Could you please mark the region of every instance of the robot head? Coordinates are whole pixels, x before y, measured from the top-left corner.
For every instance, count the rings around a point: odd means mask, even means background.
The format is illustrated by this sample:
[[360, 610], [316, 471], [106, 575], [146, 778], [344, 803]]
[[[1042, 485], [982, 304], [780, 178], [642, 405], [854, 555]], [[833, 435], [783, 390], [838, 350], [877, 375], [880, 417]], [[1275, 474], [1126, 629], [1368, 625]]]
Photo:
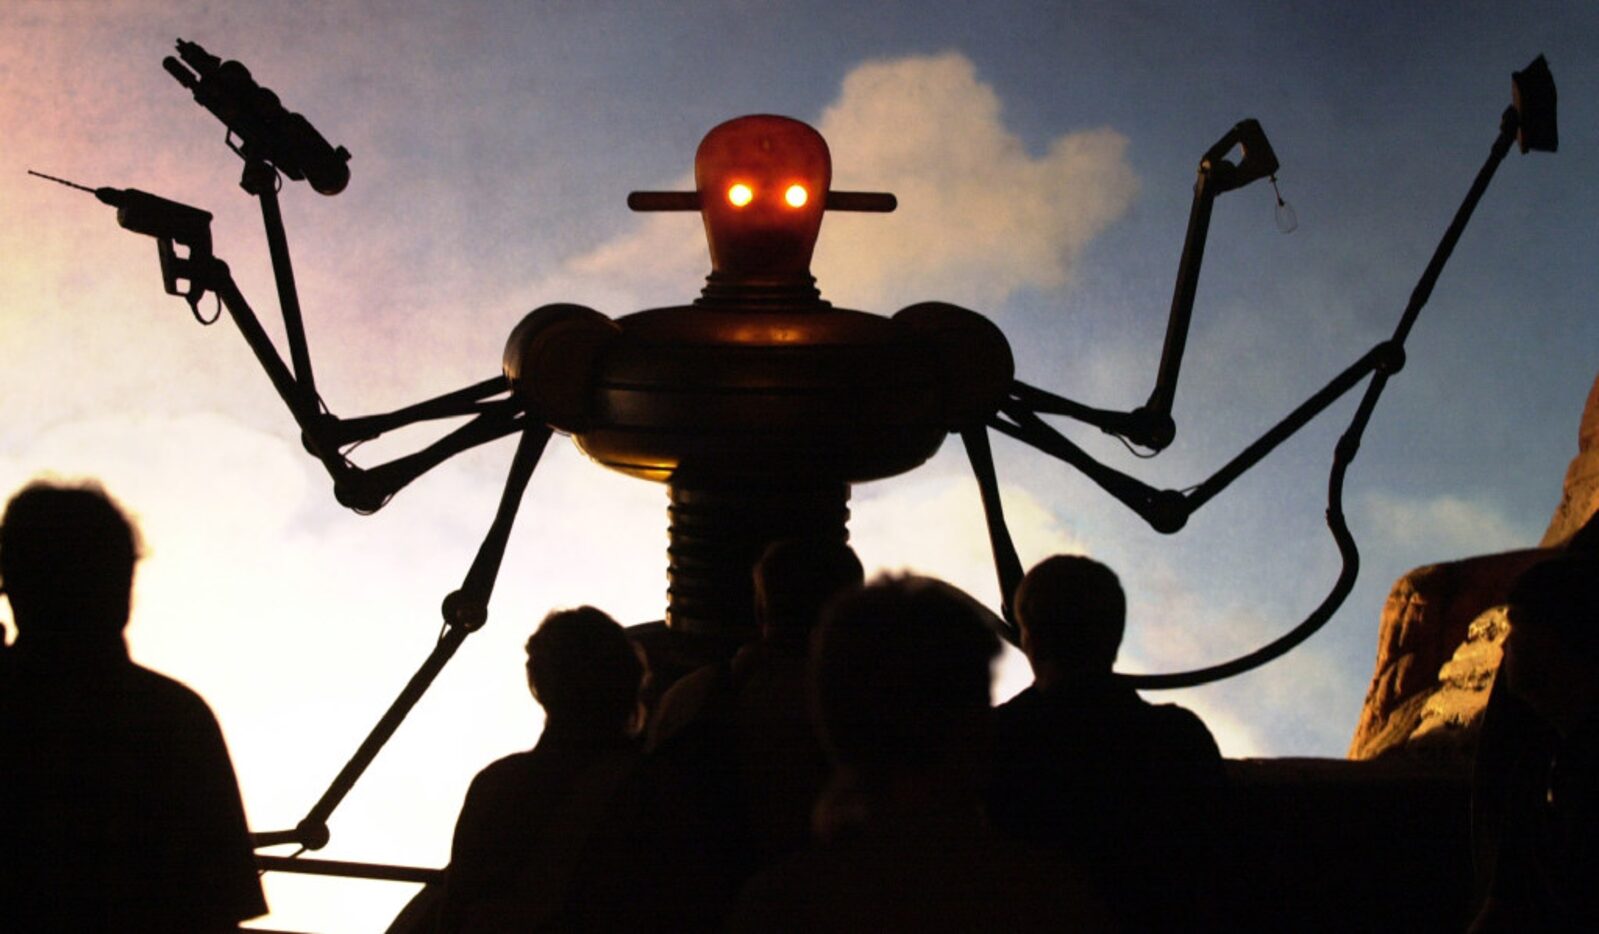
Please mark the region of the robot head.
[[714, 273], [738, 279], [783, 280], [807, 277], [831, 179], [831, 161], [827, 143], [815, 129], [796, 120], [771, 114], [739, 117], [716, 126], [704, 138], [697, 151], [695, 165], [696, 186]]
[[824, 210], [890, 212], [897, 206], [893, 194], [831, 191], [831, 159], [827, 143], [817, 131], [796, 119], [772, 115], [749, 115], [721, 123], [703, 138], [696, 155], [696, 192], [634, 191], [628, 197], [628, 206], [637, 211], [699, 211], [704, 221], [714, 275], [724, 280], [753, 284], [780, 284], [810, 280], [809, 267]]

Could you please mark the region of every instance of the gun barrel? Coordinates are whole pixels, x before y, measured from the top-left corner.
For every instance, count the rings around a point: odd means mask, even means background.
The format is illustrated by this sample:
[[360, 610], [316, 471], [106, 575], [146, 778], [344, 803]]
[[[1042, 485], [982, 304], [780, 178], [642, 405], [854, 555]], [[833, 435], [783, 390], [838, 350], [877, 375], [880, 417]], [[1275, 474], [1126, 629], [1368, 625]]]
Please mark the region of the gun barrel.
[[221, 62], [220, 58], [210, 53], [197, 43], [179, 38], [176, 41], [176, 48], [182, 60], [202, 76], [219, 69]]
[[198, 85], [198, 78], [182, 63], [173, 57], [167, 55], [162, 62], [163, 68], [188, 90], [194, 91]]
[[96, 190], [87, 186], [54, 176], [28, 169], [27, 174], [58, 183], [65, 186], [98, 195]]

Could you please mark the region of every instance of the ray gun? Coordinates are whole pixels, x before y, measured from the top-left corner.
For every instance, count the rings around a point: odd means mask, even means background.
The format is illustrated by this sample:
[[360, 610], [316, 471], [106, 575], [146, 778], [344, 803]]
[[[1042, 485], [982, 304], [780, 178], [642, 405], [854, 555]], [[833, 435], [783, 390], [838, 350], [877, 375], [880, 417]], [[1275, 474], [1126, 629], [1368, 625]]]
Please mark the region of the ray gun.
[[163, 283], [167, 294], [183, 296], [199, 317], [198, 306], [206, 288], [198, 284], [204, 277], [201, 273], [212, 258], [210, 224], [212, 216], [209, 212], [134, 189], [93, 188], [29, 169], [28, 174], [95, 195], [98, 200], [117, 209], [117, 223], [125, 229], [156, 238]]
[[[163, 67], [228, 128], [227, 146], [247, 161], [247, 169], [243, 187], [255, 195], [254, 186], [267, 184], [272, 197], [267, 225], [274, 244], [283, 239], [281, 218], [276, 209], [275, 196], [281, 174], [293, 180], [305, 180], [320, 193], [333, 196], [348, 184], [350, 154], [343, 146], [332, 147], [304, 116], [286, 110], [274, 92], [257, 84], [247, 68], [237, 61], [222, 61], [198, 44], [180, 39], [176, 41], [177, 56], [164, 58]], [[157, 239], [164, 286], [168, 294], [184, 296], [198, 317], [198, 305], [206, 290], [204, 274], [211, 259], [210, 212], [134, 189], [93, 188], [30, 170], [30, 174], [94, 194], [100, 201], [116, 208], [119, 226]], [[292, 273], [287, 271], [287, 245], [281, 250], [290, 293], [293, 289]], [[274, 264], [278, 265], [279, 250], [274, 246]], [[280, 293], [285, 282], [280, 274]]]
[[[30, 174], [89, 193], [116, 210], [121, 227], [156, 238], [165, 292], [183, 297], [202, 325], [217, 320], [200, 314], [200, 302], [209, 291], [227, 310], [301, 429], [304, 447], [321, 461], [333, 480], [338, 502], [358, 512], [374, 512], [409, 482], [460, 451], [519, 431], [526, 422], [518, 405], [509, 399], [492, 399], [508, 391], [504, 376], [497, 376], [460, 390], [386, 414], [341, 419], [328, 410], [316, 388], [278, 195], [283, 178], [306, 182], [317, 192], [330, 196], [341, 192], [349, 181], [349, 150], [331, 145], [304, 116], [287, 110], [273, 91], [258, 84], [243, 64], [219, 59], [194, 42], [177, 39], [177, 55], [164, 58], [163, 67], [227, 128], [226, 145], [245, 162], [240, 187], [260, 201], [288, 349], [287, 363], [235, 283], [226, 263], [212, 253], [211, 212], [139, 190], [88, 186], [31, 170]], [[425, 420], [469, 417], [473, 419], [422, 450], [372, 468], [358, 467], [344, 456], [354, 446], [397, 428]]]

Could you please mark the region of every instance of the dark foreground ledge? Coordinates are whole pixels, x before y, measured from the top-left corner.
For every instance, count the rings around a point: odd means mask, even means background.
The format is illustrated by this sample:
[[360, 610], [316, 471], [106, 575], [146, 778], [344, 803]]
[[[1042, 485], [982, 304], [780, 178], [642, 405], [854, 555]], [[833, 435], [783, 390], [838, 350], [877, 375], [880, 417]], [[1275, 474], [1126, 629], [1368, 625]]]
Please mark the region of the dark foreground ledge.
[[[1472, 880], [1470, 849], [1470, 782], [1467, 768], [1398, 757], [1374, 760], [1295, 758], [1229, 760], [1226, 764], [1231, 786], [1216, 874], [1215, 904], [1223, 907], [1216, 918], [1228, 931], [1346, 931], [1461, 932], [1470, 919]], [[436, 881], [439, 870], [324, 860], [259, 856], [261, 869], [409, 882]]]
[[1470, 779], [1468, 770], [1397, 758], [1367, 761], [1286, 758], [1230, 760], [1227, 765], [1233, 788], [1229, 833], [1225, 834], [1223, 899], [1233, 907], [1229, 924], [1240, 930], [1438, 931], [1461, 932], [1469, 921], [1472, 880], [1470, 844]]

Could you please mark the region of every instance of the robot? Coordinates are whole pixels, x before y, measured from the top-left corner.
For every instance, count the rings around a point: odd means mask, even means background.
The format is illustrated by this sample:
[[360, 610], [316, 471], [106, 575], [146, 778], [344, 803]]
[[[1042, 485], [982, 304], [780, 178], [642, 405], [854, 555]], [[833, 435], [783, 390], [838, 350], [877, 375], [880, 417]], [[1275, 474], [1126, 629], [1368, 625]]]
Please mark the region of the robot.
[[[730, 652], [754, 633], [749, 568], [767, 542], [802, 535], [847, 540], [849, 486], [905, 473], [932, 457], [948, 434], [959, 434], [979, 485], [1003, 603], [994, 625], [1015, 642], [1009, 599], [1023, 573], [1001, 509], [988, 432], [997, 431], [1075, 467], [1163, 534], [1180, 531], [1188, 517], [1344, 394], [1367, 380], [1365, 394], [1335, 450], [1328, 483], [1327, 521], [1343, 565], [1323, 602], [1288, 632], [1244, 656], [1194, 671], [1123, 677], [1142, 689], [1186, 687], [1226, 678], [1269, 662], [1305, 640], [1327, 621], [1352, 588], [1360, 561], [1342, 512], [1343, 480], [1386, 382], [1404, 366], [1404, 342], [1476, 204], [1514, 141], [1522, 151], [1557, 149], [1554, 82], [1542, 57], [1513, 76], [1513, 95], [1487, 159], [1414, 290], [1392, 336], [1368, 351], [1207, 479], [1185, 490], [1157, 489], [1097, 461], [1044, 419], [1058, 415], [1100, 429], [1152, 454], [1169, 447], [1177, 433], [1172, 410], [1213, 204], [1218, 195], [1276, 176], [1278, 161], [1258, 121], [1242, 120], [1201, 157], [1156, 383], [1145, 404], [1125, 412], [1094, 408], [1017, 380], [1006, 336], [978, 312], [935, 301], [912, 305], [889, 317], [836, 307], [822, 297], [809, 266], [826, 211], [891, 212], [893, 194], [832, 190], [830, 153], [822, 136], [801, 121], [774, 115], [742, 116], [711, 129], [697, 149], [694, 192], [632, 192], [627, 203], [635, 211], [698, 211], [704, 224], [712, 267], [698, 299], [612, 318], [584, 306], [552, 303], [530, 313], [509, 333], [500, 376], [388, 413], [344, 419], [330, 412], [317, 392], [278, 200], [282, 179], [305, 180], [320, 193], [333, 196], [348, 184], [348, 155], [254, 80], [247, 69], [182, 39], [163, 66], [228, 128], [227, 143], [245, 162], [241, 186], [261, 203], [289, 351], [286, 363], [212, 247], [208, 212], [141, 191], [78, 186], [116, 207], [121, 226], [155, 238], [166, 292], [184, 297], [202, 324], [226, 309], [300, 427], [304, 446], [328, 470], [338, 502], [360, 514], [378, 510], [405, 485], [463, 450], [514, 434], [519, 438], [498, 510], [461, 586], [443, 600], [444, 627], [433, 651], [306, 817], [292, 830], [256, 834], [258, 847], [289, 843], [316, 850], [329, 841], [328, 818], [465, 638], [481, 627], [521, 497], [553, 432], [567, 434], [592, 459], [607, 468], [666, 485], [669, 497], [668, 604], [663, 621], [634, 628], [656, 667], [670, 674]], [[420, 421], [452, 418], [467, 421], [423, 449], [370, 468], [346, 456], [356, 444]], [[209, 319], [199, 312], [207, 293], [221, 306]]]

